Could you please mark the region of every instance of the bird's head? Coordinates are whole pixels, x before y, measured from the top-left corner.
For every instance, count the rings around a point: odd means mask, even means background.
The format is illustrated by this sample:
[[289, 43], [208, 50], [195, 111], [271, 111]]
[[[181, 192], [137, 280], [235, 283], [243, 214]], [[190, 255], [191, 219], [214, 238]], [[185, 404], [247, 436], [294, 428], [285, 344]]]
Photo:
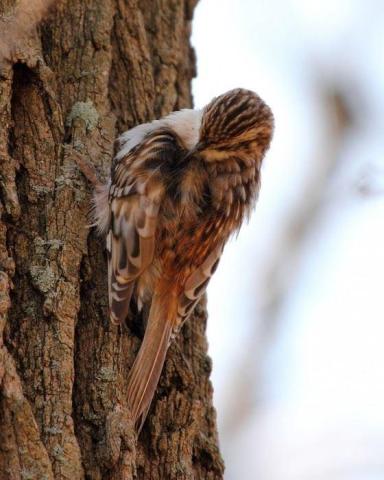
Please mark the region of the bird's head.
[[199, 140], [195, 148], [206, 161], [219, 161], [237, 153], [247, 153], [262, 158], [270, 143], [273, 131], [273, 116], [270, 109], [255, 92], [244, 89], [234, 89], [213, 99], [203, 110], [199, 135]]

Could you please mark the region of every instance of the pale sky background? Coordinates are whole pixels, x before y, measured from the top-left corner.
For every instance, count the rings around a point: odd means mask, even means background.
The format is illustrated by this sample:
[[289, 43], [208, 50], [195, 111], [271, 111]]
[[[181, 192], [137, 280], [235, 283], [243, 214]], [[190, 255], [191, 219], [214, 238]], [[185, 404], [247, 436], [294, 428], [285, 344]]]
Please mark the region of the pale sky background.
[[[208, 289], [210, 355], [214, 363], [213, 378], [222, 450], [226, 464], [226, 479], [299, 480], [374, 480], [384, 478], [384, 298], [383, 284], [384, 258], [384, 9], [381, 0], [263, 0], [201, 0], [196, 10], [192, 38], [198, 61], [198, 76], [193, 86], [196, 107], [204, 106], [213, 97], [235, 87], [254, 89], [271, 107], [276, 119], [275, 138], [264, 164], [260, 199], [250, 224], [243, 228], [238, 239], [227, 246], [221, 264]], [[294, 214], [300, 206], [311, 201], [311, 185], [315, 185], [318, 177], [320, 181], [319, 206], [303, 236], [296, 255], [292, 249], [284, 250], [286, 232], [297, 219]], [[323, 92], [341, 92], [354, 120], [335, 148], [332, 140], [334, 129]], [[274, 260], [277, 264], [285, 298], [271, 322], [268, 298], [276, 285], [267, 281], [266, 273]], [[320, 172], [330, 154], [337, 158], [337, 167], [322, 181]]]

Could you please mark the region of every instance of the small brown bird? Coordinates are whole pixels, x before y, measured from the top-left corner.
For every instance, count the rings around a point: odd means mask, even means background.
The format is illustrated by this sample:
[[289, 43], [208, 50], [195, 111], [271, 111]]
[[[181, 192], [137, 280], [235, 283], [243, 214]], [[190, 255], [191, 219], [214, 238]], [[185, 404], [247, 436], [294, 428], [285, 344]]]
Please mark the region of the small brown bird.
[[260, 168], [263, 157], [270, 144], [273, 130], [273, 117], [270, 109], [254, 92], [243, 89], [235, 89], [215, 98], [202, 110], [180, 110], [162, 119], [138, 126], [124, 133], [119, 139], [121, 148], [113, 162], [110, 181], [95, 193], [96, 224], [101, 232], [107, 232], [109, 300], [111, 321], [122, 323], [128, 314], [131, 297], [135, 298], [139, 308], [150, 302], [149, 316], [143, 341], [129, 376], [128, 400], [134, 422], [140, 431], [149, 409], [161, 372], [171, 338], [175, 336], [204, 293], [211, 276], [217, 267], [224, 246], [231, 234], [237, 231], [254, 206], [260, 186]]

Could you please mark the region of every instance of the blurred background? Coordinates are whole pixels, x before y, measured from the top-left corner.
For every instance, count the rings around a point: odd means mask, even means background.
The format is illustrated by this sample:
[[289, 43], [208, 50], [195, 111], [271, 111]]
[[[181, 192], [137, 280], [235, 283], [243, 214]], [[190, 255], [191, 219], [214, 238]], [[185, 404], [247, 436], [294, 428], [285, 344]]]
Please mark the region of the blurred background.
[[208, 292], [210, 354], [213, 359], [213, 378], [222, 452], [226, 463], [226, 480], [250, 479], [273, 480], [375, 480], [384, 478], [384, 120], [384, 11], [382, 0], [237, 0], [202, 0], [197, 6], [193, 27], [193, 43], [197, 54], [198, 76], [194, 83], [195, 106], [201, 107], [213, 97], [235, 87], [245, 87], [256, 91], [271, 107], [275, 116], [275, 136], [262, 171], [262, 187], [259, 202], [249, 225], [243, 227], [238, 238], [229, 244]]

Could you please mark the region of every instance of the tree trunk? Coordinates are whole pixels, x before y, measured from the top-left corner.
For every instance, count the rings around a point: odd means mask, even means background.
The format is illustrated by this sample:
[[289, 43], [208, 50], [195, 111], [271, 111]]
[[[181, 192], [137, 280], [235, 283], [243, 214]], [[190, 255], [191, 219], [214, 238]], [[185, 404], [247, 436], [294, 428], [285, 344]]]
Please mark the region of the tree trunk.
[[[205, 336], [206, 305], [200, 305], [168, 352], [166, 364], [146, 423], [137, 442], [130, 422], [126, 401], [127, 375], [140, 345], [143, 328], [139, 317], [123, 330], [110, 324], [107, 312], [105, 243], [87, 225], [92, 188], [78, 168], [79, 159], [93, 163], [102, 178], [109, 171], [115, 136], [128, 128], [191, 104], [190, 81], [194, 74], [194, 56], [188, 40], [195, 0], [68, 0], [55, 2], [47, 12], [43, 1], [0, 0], [0, 183], [0, 327], [5, 339], [0, 343], [0, 479], [222, 479], [223, 467], [219, 452], [209, 373], [211, 369]], [[21, 11], [36, 4], [35, 20], [44, 17], [38, 26], [30, 25], [33, 20]]]

